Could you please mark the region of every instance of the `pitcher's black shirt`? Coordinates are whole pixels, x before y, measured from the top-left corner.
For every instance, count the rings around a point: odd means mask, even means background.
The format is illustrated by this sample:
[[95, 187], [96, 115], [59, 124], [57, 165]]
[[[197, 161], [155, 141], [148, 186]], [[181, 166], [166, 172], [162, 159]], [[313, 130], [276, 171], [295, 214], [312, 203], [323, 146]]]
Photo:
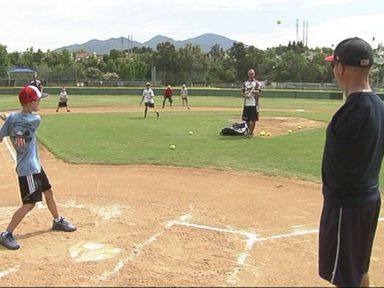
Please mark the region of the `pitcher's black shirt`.
[[327, 128], [322, 163], [322, 169], [323, 193], [325, 205], [350, 207], [365, 204], [380, 199], [379, 184], [379, 177], [384, 149], [384, 105], [381, 99], [373, 92], [357, 92], [348, 96], [346, 103], [336, 112]]

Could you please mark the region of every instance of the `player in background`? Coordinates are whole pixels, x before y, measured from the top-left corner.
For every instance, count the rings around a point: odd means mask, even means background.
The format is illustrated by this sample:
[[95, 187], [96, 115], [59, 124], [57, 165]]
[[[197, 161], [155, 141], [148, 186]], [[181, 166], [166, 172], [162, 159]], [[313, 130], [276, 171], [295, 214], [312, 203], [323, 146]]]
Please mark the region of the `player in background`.
[[242, 116], [242, 120], [246, 122], [248, 129], [247, 137], [253, 137], [256, 125], [256, 121], [259, 121], [259, 99], [261, 91], [261, 84], [256, 78], [256, 73], [254, 69], [249, 69], [248, 74], [248, 79], [243, 84], [241, 89], [241, 93], [244, 98], [244, 102]]
[[34, 78], [30, 81], [29, 85], [30, 85], [34, 86], [38, 88], [41, 93], [43, 89], [42, 81], [35, 76], [32, 77]]
[[164, 96], [163, 100], [162, 107], [164, 110], [166, 100], [168, 100], [171, 108], [172, 106], [173, 100], [172, 98], [173, 94], [173, 90], [171, 86], [169, 84], [166, 89], [164, 91]]
[[49, 181], [41, 165], [38, 150], [38, 146], [36, 137], [36, 133], [41, 121], [40, 115], [33, 114], [39, 110], [41, 94], [37, 87], [30, 85], [24, 87], [19, 94], [19, 98], [22, 108], [21, 112], [11, 113], [6, 119], [0, 130], [0, 142], [8, 135], [17, 153], [17, 159], [16, 172], [18, 176], [19, 185], [22, 202], [22, 206], [15, 212], [6, 230], [0, 234], [0, 244], [11, 250], [15, 250], [20, 248], [19, 244], [13, 236], [13, 232], [26, 215], [34, 208], [36, 203], [42, 201], [42, 194], [44, 194], [47, 206], [53, 217], [52, 229], [68, 232], [76, 231], [76, 227], [60, 216], [55, 198]]
[[141, 105], [144, 101], [145, 108], [144, 113], [144, 118], [148, 117], [147, 116], [148, 107], [149, 108], [153, 108], [155, 113], [156, 113], [158, 119], [160, 117], [159, 112], [156, 111], [154, 100], [155, 95], [152, 89], [151, 90], [151, 85], [148, 81], [146, 84], [146, 88], [143, 90], [142, 97], [142, 98], [140, 102]]
[[68, 94], [65, 87], [62, 87], [59, 94], [59, 100], [58, 105], [56, 109], [56, 112], [58, 112], [61, 107], [65, 107], [67, 112], [70, 112], [68, 104], [68, 100], [69, 100]]
[[43, 85], [41, 80], [35, 76], [32, 77], [34, 78], [30, 81], [29, 85], [31, 85], [37, 87], [38, 89], [41, 93], [44, 98], [49, 96], [49, 94], [44, 92]]
[[186, 108], [190, 109], [190, 107], [188, 103], [188, 98], [189, 96], [188, 89], [187, 89], [185, 84], [183, 84], [182, 87], [181, 91], [180, 89], [180, 94], [182, 102], [182, 107], [188, 107]]

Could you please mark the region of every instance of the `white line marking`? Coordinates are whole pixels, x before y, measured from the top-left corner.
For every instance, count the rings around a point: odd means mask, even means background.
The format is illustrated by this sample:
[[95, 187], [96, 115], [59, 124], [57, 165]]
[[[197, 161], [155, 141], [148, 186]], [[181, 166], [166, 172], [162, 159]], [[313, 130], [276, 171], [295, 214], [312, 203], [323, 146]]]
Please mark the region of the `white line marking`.
[[18, 271], [20, 266], [18, 265], [11, 267], [3, 271], [0, 271], [0, 278], [4, 277], [10, 274]]
[[170, 221], [169, 223], [173, 225], [179, 225], [193, 228], [222, 233], [237, 234], [246, 237], [247, 239], [246, 245], [243, 251], [237, 258], [236, 264], [233, 270], [229, 274], [226, 280], [226, 283], [232, 285], [237, 285], [238, 279], [238, 275], [241, 270], [245, 265], [247, 259], [255, 243], [258, 242], [267, 241], [285, 238], [296, 236], [300, 236], [308, 234], [318, 233], [317, 229], [308, 230], [302, 229], [298, 229], [291, 233], [281, 234], [264, 237], [258, 237], [256, 233], [240, 230], [229, 228], [222, 228], [209, 226], [207, 225], [190, 223], [186, 222], [183, 218], [184, 221]]
[[238, 281], [238, 275], [242, 268], [245, 264], [247, 257], [248, 259], [249, 254], [255, 243], [257, 238], [256, 234], [249, 234], [246, 246], [243, 252], [238, 256], [236, 264], [233, 270], [229, 274], [226, 280], [226, 283], [232, 285], [236, 285]]
[[218, 232], [234, 234], [241, 235], [246, 237], [249, 239], [254, 239], [254, 242], [268, 241], [271, 240], [290, 237], [295, 236], [299, 236], [309, 234], [318, 233], [318, 229], [306, 230], [300, 230], [285, 234], [281, 234], [265, 237], [258, 238], [257, 234], [250, 232], [238, 230], [230, 229], [219, 228], [206, 225], [189, 223], [188, 222], [176, 221], [169, 221], [174, 225], [180, 225], [194, 228], [213, 231]]
[[243, 236], [247, 238], [246, 246], [243, 251], [238, 257], [234, 269], [229, 274], [227, 278], [226, 282], [231, 285], [236, 285], [238, 281], [238, 277], [237, 276], [245, 264], [246, 260], [248, 257], [250, 252], [258, 238], [257, 234], [251, 232], [233, 229], [231, 228], [219, 228], [201, 224], [187, 223], [184, 218], [183, 221], [169, 221], [173, 225], [179, 225], [193, 228], [222, 233], [226, 233], [239, 235]]
[[[99, 280], [105, 281], [110, 278], [124, 268], [127, 263], [131, 261], [142, 252], [145, 247], [156, 240], [169, 229], [176, 225], [216, 232], [234, 234], [243, 236], [247, 238], [245, 247], [242, 253], [237, 258], [236, 265], [232, 272], [230, 272], [225, 283], [232, 285], [237, 285], [238, 279], [238, 275], [242, 268], [246, 265], [246, 261], [249, 256], [252, 249], [256, 242], [268, 241], [310, 234], [318, 233], [318, 229], [302, 229], [306, 225], [291, 226], [297, 231], [291, 232], [293, 233], [280, 234], [259, 238], [256, 233], [240, 230], [229, 228], [221, 228], [200, 224], [190, 223], [187, 221], [193, 217], [189, 214], [185, 214], [178, 219], [180, 220], [172, 220], [167, 222], [162, 231], [159, 232], [153, 235], [143, 242], [137, 245], [133, 252], [125, 258], [118, 261], [113, 269], [109, 271], [107, 271], [96, 277]], [[66, 207], [81, 208], [87, 208], [83, 205], [77, 205], [73, 203], [65, 205]], [[380, 217], [379, 221], [384, 220], [384, 217]]]
[[[119, 271], [125, 267], [126, 263], [130, 262], [131, 261], [142, 252], [143, 248], [149, 244], [155, 241], [160, 236], [173, 226], [175, 221], [168, 221], [161, 231], [153, 235], [149, 238], [143, 242], [136, 245], [136, 247], [132, 253], [130, 255], [123, 259], [117, 262], [117, 263], [113, 269], [109, 271], [107, 271], [97, 277], [98, 280], [100, 280], [104, 281], [108, 279], [112, 276], [119, 272]], [[187, 214], [180, 217], [180, 220], [184, 220], [190, 218], [190, 214]]]
[[[248, 238], [247, 245], [245, 249], [238, 258], [236, 267], [234, 269], [227, 278], [226, 283], [232, 285], [237, 285], [238, 280], [237, 276], [241, 269], [245, 264], [245, 260], [249, 255], [248, 251], [250, 251], [255, 243], [256, 242], [268, 241], [273, 240], [305, 235], [310, 234], [315, 234], [319, 232], [318, 229], [310, 229], [306, 230], [302, 228], [307, 225], [299, 225], [297, 226], [290, 226], [296, 230], [291, 233], [281, 234], [258, 238], [250, 238], [249, 236], [252, 236], [252, 233], [250, 233], [241, 231], [237, 234], [244, 235], [248, 233]], [[381, 217], [377, 220], [384, 221], [384, 217]], [[186, 225], [192, 227], [197, 227], [197, 225]], [[229, 232], [224, 229], [219, 229], [224, 232]], [[230, 233], [233, 233], [233, 230], [230, 230]], [[214, 230], [219, 231], [216, 229], [209, 229]], [[184, 225], [183, 223], [179, 225]]]
[[292, 237], [296, 236], [300, 236], [309, 234], [313, 234], [318, 233], [318, 229], [313, 229], [311, 230], [295, 231], [291, 233], [275, 235], [270, 236], [266, 237], [258, 238], [255, 240], [258, 242], [274, 240], [279, 239]]
[[122, 209], [126, 208], [127, 207], [116, 204], [111, 206], [106, 207], [93, 205], [88, 205], [78, 204], [73, 201], [69, 201], [68, 203], [62, 204], [58, 203], [58, 206], [69, 208], [84, 209], [89, 211], [97, 215], [104, 220], [109, 220], [113, 218], [118, 218], [122, 213]]
[[171, 225], [178, 225], [190, 227], [198, 229], [207, 230], [224, 233], [236, 234], [244, 236], [248, 238], [256, 237], [256, 234], [250, 232], [238, 230], [221, 228], [209, 226], [207, 225], [190, 223], [183, 221], [170, 221], [168, 222], [173, 224]]
[[48, 207], [41, 201], [37, 202], [36, 203], [36, 207], [39, 209], [44, 209]]
[[7, 207], [0, 207], [0, 217], [3, 218], [7, 218], [5, 219], [11, 218], [14, 212], [15, 211], [20, 207], [18, 206], [9, 206]]
[[4, 142], [6, 146], [6, 147], [11, 155], [12, 158], [16, 163], [17, 159], [16, 153], [14, 147], [10, 143], [8, 138], [4, 138]]

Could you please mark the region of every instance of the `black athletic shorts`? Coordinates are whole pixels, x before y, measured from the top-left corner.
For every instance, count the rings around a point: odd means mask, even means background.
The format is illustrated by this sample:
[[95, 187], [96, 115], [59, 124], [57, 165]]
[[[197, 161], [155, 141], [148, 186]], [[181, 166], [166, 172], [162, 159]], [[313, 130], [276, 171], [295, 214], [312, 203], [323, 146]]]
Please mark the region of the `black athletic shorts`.
[[154, 103], [149, 102], [145, 102], [145, 107], [148, 107], [153, 108], [154, 107]]
[[243, 107], [242, 120], [245, 121], [258, 121], [259, 119], [259, 115], [258, 110], [256, 106], [245, 106]]
[[17, 179], [19, 179], [19, 184], [22, 201], [23, 204], [30, 203], [34, 203], [42, 201], [42, 193], [50, 189], [51, 189], [51, 185], [42, 167], [41, 172], [37, 174], [33, 174], [25, 176], [21, 176]]
[[59, 102], [58, 105], [58, 107], [67, 107], [67, 102]]
[[319, 238], [319, 276], [338, 287], [355, 287], [361, 285], [363, 274], [368, 273], [373, 243], [378, 221], [381, 203], [379, 199], [377, 202], [369, 203], [365, 205], [356, 207], [330, 207], [324, 206], [322, 212], [320, 223]]

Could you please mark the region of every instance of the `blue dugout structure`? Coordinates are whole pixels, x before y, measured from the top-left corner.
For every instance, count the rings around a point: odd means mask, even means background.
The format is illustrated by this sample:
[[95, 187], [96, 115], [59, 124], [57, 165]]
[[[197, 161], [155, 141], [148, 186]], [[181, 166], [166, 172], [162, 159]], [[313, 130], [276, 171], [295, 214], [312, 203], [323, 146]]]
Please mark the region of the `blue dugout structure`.
[[7, 71], [8, 77], [8, 86], [14, 86], [17, 84], [15, 83], [17, 79], [30, 79], [34, 76], [37, 76], [37, 72], [34, 70], [28, 67], [15, 67]]

